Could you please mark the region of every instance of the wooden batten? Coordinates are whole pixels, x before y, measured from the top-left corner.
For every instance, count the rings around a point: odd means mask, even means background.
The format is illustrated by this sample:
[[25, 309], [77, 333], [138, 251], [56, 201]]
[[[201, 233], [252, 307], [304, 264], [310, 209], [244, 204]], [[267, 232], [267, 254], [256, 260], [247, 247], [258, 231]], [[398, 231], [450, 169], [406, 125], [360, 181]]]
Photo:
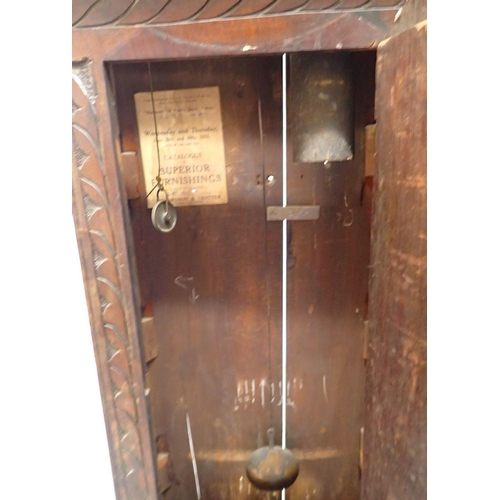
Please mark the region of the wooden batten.
[[141, 322], [142, 330], [144, 346], [145, 359], [147, 363], [153, 360], [158, 356], [158, 352], [157, 335], [153, 317], [142, 317]]
[[375, 173], [376, 155], [376, 124], [370, 124], [365, 127], [365, 144], [364, 148], [365, 164], [365, 177], [373, 177]]
[[157, 464], [158, 476], [159, 492], [164, 493], [168, 490], [171, 485], [170, 480], [168, 476], [168, 468], [169, 454], [161, 452], [157, 456]]
[[141, 191], [141, 174], [138, 162], [137, 152], [133, 151], [129, 151], [127, 152], [121, 152], [119, 158], [121, 171], [123, 178], [128, 199], [136, 199], [140, 197]]

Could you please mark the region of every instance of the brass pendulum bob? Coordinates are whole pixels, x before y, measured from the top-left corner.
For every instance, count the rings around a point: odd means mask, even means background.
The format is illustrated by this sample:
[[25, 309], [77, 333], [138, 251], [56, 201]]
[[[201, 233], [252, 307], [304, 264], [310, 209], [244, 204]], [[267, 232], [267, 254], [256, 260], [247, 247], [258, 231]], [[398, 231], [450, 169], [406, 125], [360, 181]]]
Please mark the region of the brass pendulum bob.
[[297, 478], [299, 471], [299, 460], [293, 455], [291, 451], [274, 445], [274, 429], [270, 428], [267, 432], [270, 446], [262, 447], [253, 452], [247, 463], [246, 469], [247, 475], [251, 483], [256, 487], [263, 490], [279, 490], [291, 486]]

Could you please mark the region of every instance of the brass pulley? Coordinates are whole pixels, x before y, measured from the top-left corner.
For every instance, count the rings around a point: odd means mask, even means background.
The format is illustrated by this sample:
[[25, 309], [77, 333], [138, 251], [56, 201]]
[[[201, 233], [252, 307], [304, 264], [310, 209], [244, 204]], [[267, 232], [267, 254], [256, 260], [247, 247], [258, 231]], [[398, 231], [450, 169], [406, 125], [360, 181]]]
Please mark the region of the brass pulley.
[[299, 461], [290, 450], [274, 445], [274, 429], [270, 428], [267, 432], [269, 441], [269, 445], [258, 449], [252, 453], [247, 463], [246, 468], [247, 475], [251, 483], [258, 488], [269, 491], [282, 489], [291, 486], [295, 481], [299, 472]]
[[155, 203], [152, 209], [151, 215], [152, 223], [155, 229], [159, 230], [158, 231], [166, 233], [171, 231], [175, 227], [177, 220], [177, 212], [175, 207], [169, 202], [165, 200], [160, 200]]

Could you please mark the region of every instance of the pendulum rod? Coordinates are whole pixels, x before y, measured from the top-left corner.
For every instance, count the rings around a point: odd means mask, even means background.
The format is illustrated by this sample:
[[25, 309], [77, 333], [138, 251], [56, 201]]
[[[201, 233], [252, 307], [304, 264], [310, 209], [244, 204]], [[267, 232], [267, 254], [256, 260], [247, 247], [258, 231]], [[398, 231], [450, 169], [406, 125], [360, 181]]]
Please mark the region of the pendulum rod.
[[[257, 449], [249, 457], [246, 467], [247, 476], [251, 483], [259, 489], [277, 492], [281, 490], [281, 499], [286, 500], [286, 488], [292, 485], [296, 479], [299, 472], [299, 461], [287, 447], [287, 401], [288, 397], [287, 385], [287, 316], [288, 228], [287, 218], [298, 220], [310, 220], [313, 214], [309, 213], [313, 207], [287, 207], [287, 55], [285, 52], [282, 56], [282, 192], [282, 206], [267, 206], [265, 231], [267, 236], [267, 220], [282, 220], [282, 300], [281, 304], [282, 314], [282, 369], [280, 385], [281, 423], [282, 427], [281, 446], [274, 446], [274, 430], [272, 426], [272, 398], [270, 402], [270, 418], [271, 426], [268, 430], [269, 445]], [[266, 237], [264, 243], [266, 279], [266, 292], [268, 304], [269, 379], [272, 377], [271, 364], [270, 317], [270, 293], [267, 268], [267, 252]], [[258, 108], [263, 174], [265, 173], [265, 160], [264, 156], [261, 101], [259, 96]], [[263, 195], [265, 207], [267, 199], [264, 185]], [[271, 181], [271, 174], [266, 178]]]
[[[288, 242], [287, 221], [286, 218], [282, 221], [282, 365], [281, 388], [282, 410], [282, 448], [286, 448], [287, 405], [287, 276]], [[286, 208], [287, 202], [287, 53], [282, 54], [282, 157], [282, 206]], [[285, 500], [285, 490], [283, 488], [281, 498]]]

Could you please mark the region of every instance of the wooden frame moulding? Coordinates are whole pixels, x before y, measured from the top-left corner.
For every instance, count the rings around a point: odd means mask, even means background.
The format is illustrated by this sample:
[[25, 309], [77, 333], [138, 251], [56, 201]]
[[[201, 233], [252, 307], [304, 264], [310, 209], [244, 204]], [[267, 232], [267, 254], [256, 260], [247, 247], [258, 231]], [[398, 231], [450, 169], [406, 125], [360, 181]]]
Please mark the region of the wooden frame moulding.
[[[144, 362], [141, 343], [136, 280], [125, 193], [117, 160], [118, 142], [114, 108], [106, 72], [106, 63], [116, 61], [150, 61], [237, 55], [347, 49], [373, 49], [387, 37], [402, 2], [397, 0], [372, 2], [341, 2], [345, 8], [327, 6], [333, 2], [281, 2], [281, 12], [271, 12], [276, 2], [257, 2], [263, 5], [259, 12], [242, 16], [212, 15], [205, 8], [206, 19], [191, 16], [180, 21], [161, 21], [161, 15], [152, 21], [138, 7], [147, 2], [134, 2], [135, 16], [120, 5], [124, 2], [115, 2], [106, 10], [107, 3], [74, 0], [73, 63], [73, 210], [84, 279], [117, 500], [157, 499], [156, 461], [150, 424]], [[304, 10], [305, 4], [318, 5], [317, 10]], [[127, 16], [134, 20], [131, 26], [125, 23]], [[224, 2], [208, 2], [213, 6]], [[284, 5], [290, 6], [284, 13]]]

